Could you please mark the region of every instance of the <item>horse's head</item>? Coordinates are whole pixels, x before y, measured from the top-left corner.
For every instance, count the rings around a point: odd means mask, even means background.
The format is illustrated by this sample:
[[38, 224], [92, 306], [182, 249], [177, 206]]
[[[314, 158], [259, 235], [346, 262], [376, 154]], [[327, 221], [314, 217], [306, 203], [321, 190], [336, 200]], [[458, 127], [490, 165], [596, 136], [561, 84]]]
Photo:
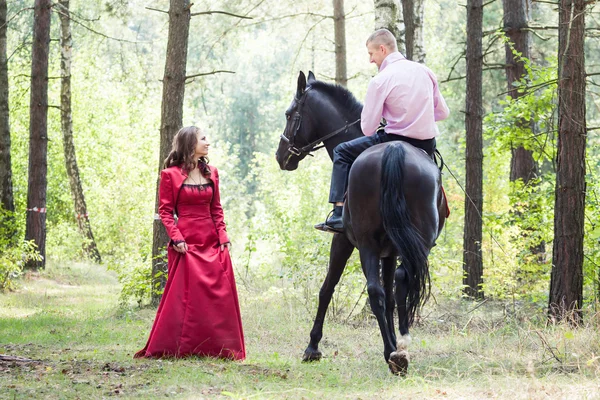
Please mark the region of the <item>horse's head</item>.
[[303, 72], [300, 72], [298, 79], [297, 90], [295, 96], [285, 114], [287, 120], [285, 129], [280, 140], [276, 155], [277, 162], [282, 170], [294, 170], [298, 167], [298, 163], [309, 154], [310, 150], [305, 147], [317, 138], [314, 129], [314, 121], [311, 117], [310, 106], [307, 104], [311, 88], [310, 84], [316, 80], [313, 73], [309, 71], [308, 80]]

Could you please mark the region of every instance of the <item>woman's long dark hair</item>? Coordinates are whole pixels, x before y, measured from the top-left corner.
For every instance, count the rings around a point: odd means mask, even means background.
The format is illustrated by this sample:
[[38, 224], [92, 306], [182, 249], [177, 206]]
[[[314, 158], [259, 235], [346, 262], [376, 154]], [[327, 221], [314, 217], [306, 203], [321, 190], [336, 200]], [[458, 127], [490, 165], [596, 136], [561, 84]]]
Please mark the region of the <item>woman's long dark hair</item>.
[[195, 150], [198, 140], [198, 135], [202, 134], [202, 131], [197, 126], [188, 126], [180, 129], [175, 136], [173, 140], [171, 152], [164, 161], [163, 168], [167, 168], [173, 166], [180, 166], [188, 173], [198, 166], [199, 169], [202, 175], [208, 178], [211, 174], [210, 169], [208, 166], [209, 160], [207, 157], [194, 158]]

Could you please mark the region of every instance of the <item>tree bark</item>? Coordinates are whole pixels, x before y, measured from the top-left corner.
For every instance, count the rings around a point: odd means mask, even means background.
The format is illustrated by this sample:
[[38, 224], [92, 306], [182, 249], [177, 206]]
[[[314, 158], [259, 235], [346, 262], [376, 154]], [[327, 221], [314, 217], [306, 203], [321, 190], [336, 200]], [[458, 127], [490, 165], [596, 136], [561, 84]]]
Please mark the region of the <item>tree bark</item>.
[[482, 0], [467, 0], [467, 36], [466, 59], [466, 105], [465, 109], [466, 145], [466, 186], [464, 237], [464, 248], [463, 263], [464, 273], [463, 282], [465, 286], [463, 290], [467, 296], [475, 298], [483, 298], [484, 293], [481, 287], [483, 280], [483, 267], [481, 250], [482, 236], [482, 211], [483, 207], [482, 182], [483, 157], [482, 124], [483, 107], [482, 102], [482, 29], [483, 9]]
[[[531, 0], [503, 0], [504, 20], [504, 30], [515, 51], [521, 54], [521, 57], [530, 59], [530, 37], [528, 29], [528, 23], [530, 16]], [[513, 182], [520, 179], [526, 184], [537, 175], [538, 169], [531, 150], [526, 150], [523, 146], [518, 146], [512, 149], [511, 165], [510, 170], [510, 181]], [[515, 99], [521, 96], [513, 83], [524, 76], [526, 72], [524, 62], [515, 58], [510, 45], [506, 43], [505, 47], [506, 59], [506, 73], [509, 97]], [[524, 126], [532, 126], [531, 119], [525, 119], [520, 123]]]
[[[163, 86], [160, 135], [159, 172], [162, 168], [163, 162], [170, 152], [174, 136], [182, 126], [187, 54], [190, 22], [190, 9], [191, 5], [189, 0], [171, 0], [169, 11], [169, 29]], [[166, 281], [166, 270], [167, 262], [165, 249], [169, 242], [169, 238], [163, 225], [158, 216], [158, 191], [159, 179], [157, 179], [157, 186], [155, 202], [155, 218], [153, 228], [153, 260], [152, 265], [153, 289], [157, 287], [164, 288]], [[161, 296], [153, 290], [152, 295], [153, 304], [157, 304]], [[157, 279], [158, 272], [164, 273]]]
[[411, 60], [424, 64], [426, 55], [424, 44], [424, 27], [423, 23], [424, 19], [424, 0], [402, 0], [402, 5], [404, 20], [406, 31], [405, 35], [406, 45], [406, 57]]
[[414, 19], [413, 46], [413, 60], [421, 63], [425, 63], [426, 55], [424, 39], [424, 4], [425, 0], [413, 0], [414, 9], [413, 10]]
[[402, 4], [402, 9], [405, 26], [406, 57], [406, 58], [413, 61], [414, 45], [415, 26], [414, 15], [414, 0], [401, 0]]
[[47, 167], [47, 147], [48, 143], [47, 122], [48, 100], [48, 65], [50, 36], [51, 0], [36, 0], [34, 7], [34, 28], [32, 52], [32, 64], [30, 98], [30, 132], [29, 155], [29, 169], [27, 203], [26, 233], [25, 239], [34, 241], [41, 256], [41, 261], [30, 261], [25, 264], [25, 269], [41, 269], [45, 267], [46, 217]]
[[0, 0], [0, 207], [7, 211], [14, 212], [14, 203], [12, 181], [11, 146], [11, 142], [9, 118], [9, 98], [8, 75], [7, 44], [7, 0]]
[[336, 69], [336, 74], [335, 83], [344, 87], [347, 87], [347, 76], [346, 53], [345, 17], [344, 6], [344, 0], [333, 0], [334, 18], [335, 55]]
[[66, 169], [70, 185], [78, 227], [80, 232], [85, 239], [83, 246], [85, 252], [89, 258], [98, 263], [101, 263], [101, 257], [94, 239], [91, 226], [89, 219], [77, 162], [73, 134], [72, 112], [71, 101], [71, 75], [72, 41], [70, 22], [69, 0], [59, 0], [60, 11], [59, 13], [61, 25], [61, 127], [63, 135], [63, 141]]
[[585, 19], [585, 0], [560, 0], [559, 9], [559, 43], [558, 47], [559, 77], [558, 94], [559, 98], [558, 113], [559, 122], [555, 200], [553, 258], [549, 302], [549, 317], [555, 320], [567, 320], [574, 324], [582, 323], [583, 283], [583, 252], [585, 195], [586, 185], [585, 181], [586, 121], [585, 94], [586, 84], [584, 47]]
[[374, 0], [375, 14], [375, 30], [384, 28], [390, 31], [396, 38], [398, 49], [402, 54], [406, 54], [405, 35], [405, 28], [403, 16], [402, 5], [400, 0]]

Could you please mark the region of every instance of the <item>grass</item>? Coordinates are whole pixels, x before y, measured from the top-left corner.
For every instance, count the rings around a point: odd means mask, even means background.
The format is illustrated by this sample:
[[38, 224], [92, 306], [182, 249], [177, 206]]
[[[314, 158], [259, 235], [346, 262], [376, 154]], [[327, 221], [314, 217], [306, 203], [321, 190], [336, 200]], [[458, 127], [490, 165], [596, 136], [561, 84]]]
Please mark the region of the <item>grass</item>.
[[429, 306], [412, 331], [413, 342], [409, 349], [413, 360], [406, 378], [391, 376], [383, 360], [381, 340], [376, 322], [369, 317], [347, 321], [341, 316], [327, 321], [321, 348], [325, 356], [320, 363], [305, 364], [300, 361], [312, 323], [313, 312], [308, 312], [302, 296], [275, 288], [249, 291], [239, 286], [248, 357], [243, 363], [197, 358], [177, 360], [132, 360], [132, 354], [144, 345], [154, 316], [154, 309], [125, 309], [118, 305], [119, 286], [114, 277], [99, 266], [80, 264], [61, 266], [51, 264], [42, 274], [29, 276], [16, 292], [0, 294], [0, 354], [26, 357], [36, 362], [0, 362], [0, 399], [40, 398], [91, 399], [117, 396], [123, 398], [155, 398], [316, 399], [461, 399], [465, 398], [556, 399], [600, 399], [600, 316], [587, 316], [587, 326], [575, 330], [563, 325], [546, 327], [523, 315], [532, 313], [522, 308], [515, 313], [490, 300], [476, 309], [474, 303], [445, 300]]

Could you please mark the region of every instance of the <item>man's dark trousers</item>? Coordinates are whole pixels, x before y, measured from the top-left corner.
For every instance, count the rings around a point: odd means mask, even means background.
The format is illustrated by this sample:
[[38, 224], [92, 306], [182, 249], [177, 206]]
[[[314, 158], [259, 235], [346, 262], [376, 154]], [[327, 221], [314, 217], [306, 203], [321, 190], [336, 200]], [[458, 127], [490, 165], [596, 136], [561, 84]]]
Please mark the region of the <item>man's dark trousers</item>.
[[349, 171], [352, 164], [361, 153], [367, 149], [377, 144], [400, 140], [422, 149], [432, 157], [436, 147], [435, 138], [426, 140], [419, 140], [395, 134], [386, 134], [383, 130], [379, 130], [375, 135], [362, 137], [346, 142], [339, 144], [334, 150], [334, 163], [330, 190], [329, 203], [343, 202], [348, 182]]

